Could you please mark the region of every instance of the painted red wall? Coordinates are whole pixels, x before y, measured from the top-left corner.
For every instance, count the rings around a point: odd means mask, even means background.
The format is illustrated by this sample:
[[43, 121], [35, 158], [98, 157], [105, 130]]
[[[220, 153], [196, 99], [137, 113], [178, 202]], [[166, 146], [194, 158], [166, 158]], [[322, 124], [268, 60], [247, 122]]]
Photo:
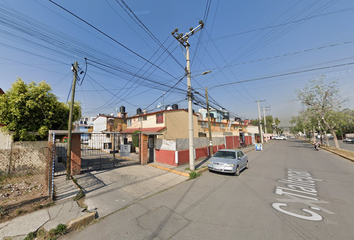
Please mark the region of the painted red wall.
[[178, 165], [181, 165], [189, 163], [189, 150], [180, 150], [182, 151], [178, 151]]
[[175, 151], [166, 150], [156, 149], [155, 153], [156, 155], [156, 162], [170, 165], [177, 166], [177, 164], [175, 162]]
[[196, 149], [196, 159], [200, 159], [199, 158], [208, 156], [208, 152], [207, 147], [202, 147], [204, 148], [200, 148]]
[[227, 136], [225, 137], [226, 141], [226, 148], [228, 149], [232, 149], [239, 148], [240, 146], [240, 140], [239, 136]]
[[245, 144], [247, 145], [251, 145], [252, 143], [252, 137], [250, 136], [246, 136], [244, 137], [245, 139]]
[[233, 136], [234, 140], [234, 148], [239, 148], [240, 146], [240, 137], [238, 136]]

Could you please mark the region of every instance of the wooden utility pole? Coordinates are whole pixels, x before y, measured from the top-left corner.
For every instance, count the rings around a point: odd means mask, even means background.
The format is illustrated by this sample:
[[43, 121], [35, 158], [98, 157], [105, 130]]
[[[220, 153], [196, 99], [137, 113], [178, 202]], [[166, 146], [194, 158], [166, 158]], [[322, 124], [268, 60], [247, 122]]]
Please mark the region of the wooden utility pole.
[[210, 156], [214, 155], [213, 154], [212, 136], [211, 128], [210, 117], [209, 105], [208, 96], [208, 92], [207, 87], [205, 87], [206, 95], [207, 112], [208, 118], [208, 125], [209, 133], [209, 137], [210, 145], [209, 143], [210, 151]]
[[66, 180], [70, 180], [71, 172], [71, 145], [72, 141], [71, 137], [72, 133], [72, 119], [73, 111], [74, 99], [77, 76], [78, 68], [78, 64], [76, 61], [73, 67], [72, 66], [72, 70], [74, 73], [72, 87], [71, 101], [70, 106], [69, 120], [68, 125], [68, 141], [67, 154], [66, 173]]

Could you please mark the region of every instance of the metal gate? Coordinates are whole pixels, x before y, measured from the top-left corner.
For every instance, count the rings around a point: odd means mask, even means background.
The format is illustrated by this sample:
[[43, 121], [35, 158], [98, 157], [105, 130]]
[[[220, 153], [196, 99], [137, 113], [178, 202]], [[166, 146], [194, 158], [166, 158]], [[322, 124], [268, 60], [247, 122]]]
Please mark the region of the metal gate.
[[106, 169], [111, 168], [115, 168], [123, 166], [139, 164], [139, 162], [125, 159], [120, 157], [119, 151], [121, 144], [121, 135], [118, 133], [112, 133], [108, 132], [106, 133], [88, 133], [82, 134], [81, 139], [81, 171], [88, 171]]
[[[123, 166], [140, 164], [138, 158], [131, 158], [135, 160], [128, 160], [124, 157], [125, 158], [120, 157], [121, 135], [118, 133], [81, 133], [81, 171], [88, 171], [112, 168], [115, 168]], [[66, 173], [67, 149], [68, 145], [67, 140], [67, 131], [55, 131], [56, 133], [54, 141], [55, 141], [55, 148], [56, 152], [55, 156], [54, 173], [55, 176], [60, 175], [65, 175]], [[52, 132], [50, 138], [52, 140]]]

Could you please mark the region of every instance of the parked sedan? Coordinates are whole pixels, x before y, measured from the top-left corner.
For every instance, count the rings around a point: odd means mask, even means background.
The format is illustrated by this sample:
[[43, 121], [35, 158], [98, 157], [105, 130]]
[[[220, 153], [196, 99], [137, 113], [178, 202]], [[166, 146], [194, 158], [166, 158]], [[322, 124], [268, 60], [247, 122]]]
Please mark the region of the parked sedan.
[[272, 139], [277, 140], [286, 140], [288, 139], [284, 136], [273, 136]]
[[343, 142], [350, 143], [354, 143], [354, 138], [345, 138], [343, 141]]
[[211, 171], [224, 172], [228, 173], [232, 173], [237, 176], [239, 176], [241, 170], [250, 168], [249, 167], [249, 165], [247, 155], [240, 150], [227, 149], [224, 149], [217, 151], [214, 156], [210, 159], [207, 165], [210, 172]]

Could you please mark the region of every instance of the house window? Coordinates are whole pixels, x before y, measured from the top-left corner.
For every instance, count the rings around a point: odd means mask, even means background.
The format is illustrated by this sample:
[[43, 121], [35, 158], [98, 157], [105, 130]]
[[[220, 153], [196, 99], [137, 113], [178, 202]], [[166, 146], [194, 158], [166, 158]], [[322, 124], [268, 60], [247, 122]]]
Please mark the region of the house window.
[[138, 117], [138, 121], [141, 122], [142, 122], [142, 117]]
[[224, 124], [220, 124], [220, 129], [225, 129], [225, 125]]
[[110, 134], [106, 134], [106, 138], [110, 138]]
[[147, 116], [143, 116], [143, 121], [146, 121], [147, 120]]
[[132, 125], [132, 123], [131, 119], [127, 119], [127, 125], [128, 127]]
[[156, 123], [163, 123], [163, 113], [159, 114], [156, 114]]

